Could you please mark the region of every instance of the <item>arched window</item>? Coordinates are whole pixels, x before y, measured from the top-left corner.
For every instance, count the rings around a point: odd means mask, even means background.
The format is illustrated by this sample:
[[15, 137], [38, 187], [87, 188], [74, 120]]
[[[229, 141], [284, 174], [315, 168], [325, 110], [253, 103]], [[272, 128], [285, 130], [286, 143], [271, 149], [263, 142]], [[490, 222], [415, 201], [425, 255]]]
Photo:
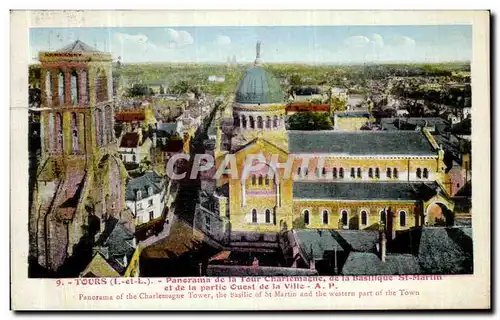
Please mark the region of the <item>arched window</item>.
[[357, 177], [360, 178], [361, 178], [361, 168], [357, 168]]
[[273, 127], [276, 128], [278, 127], [278, 117], [276, 114], [273, 119]]
[[421, 168], [417, 168], [416, 173], [417, 178], [422, 178], [422, 175]]
[[324, 225], [328, 225], [329, 221], [329, 214], [328, 210], [324, 210], [322, 214], [322, 221]]
[[350, 173], [351, 178], [355, 178], [355, 168], [351, 168], [351, 175]]
[[269, 209], [266, 209], [265, 212], [265, 222], [267, 223], [271, 223], [271, 213]]
[[137, 190], [136, 195], [136, 200], [141, 200], [142, 198], [142, 192], [141, 190]]
[[373, 178], [373, 169], [371, 168], [369, 168], [368, 174], [369, 178]]
[[344, 170], [345, 169], [341, 168], [339, 170], [339, 178], [344, 178]]
[[299, 166], [297, 170], [297, 174], [300, 178], [301, 176], [301, 167]]
[[392, 172], [391, 168], [387, 168], [386, 174], [387, 176], [387, 178], [391, 178], [392, 176]]
[[361, 225], [366, 226], [368, 223], [368, 216], [366, 211], [364, 210], [362, 210], [361, 213]]
[[326, 177], [326, 168], [322, 168], [322, 176], [325, 177]]
[[424, 168], [423, 171], [423, 177], [424, 179], [428, 179], [429, 177], [429, 172], [427, 168]]
[[135, 162], [136, 162], [136, 155], [134, 155], [136, 154], [132, 155], [132, 161]]
[[304, 176], [307, 177], [308, 177], [308, 168], [304, 168]]
[[398, 170], [399, 169], [395, 168], [393, 170], [393, 176], [396, 180], [398, 177]]
[[97, 75], [95, 79], [95, 84], [96, 102], [100, 102], [107, 101], [108, 99], [108, 95], [107, 80], [105, 72], [101, 70], [97, 72]]
[[58, 89], [59, 105], [64, 105], [65, 103], [65, 79], [64, 74], [61, 70], [58, 75]]
[[79, 148], [78, 131], [78, 121], [77, 114], [73, 112], [71, 115], [72, 115], [71, 125], [72, 131], [72, 145], [73, 153], [76, 154], [79, 152]]
[[79, 95], [78, 80], [78, 76], [75, 70], [71, 74], [71, 104], [74, 105], [78, 105], [79, 103]]
[[255, 129], [255, 122], [253, 116], [249, 116], [250, 127], [251, 129]]
[[268, 186], [269, 186], [269, 181], [270, 183], [269, 178], [269, 177], [267, 174], [265, 177], [265, 185]]
[[256, 185], [256, 176], [254, 175], [252, 175], [252, 185]]
[[337, 168], [333, 168], [332, 171], [332, 176], [333, 178], [337, 178]]
[[348, 224], [348, 214], [347, 210], [342, 210], [341, 213], [341, 222], [342, 226], [347, 226]]
[[47, 105], [50, 106], [52, 105], [52, 75], [51, 71], [46, 71], [45, 79], [45, 83], [46, 101]]
[[260, 174], [258, 178], [258, 183], [259, 185], [263, 185], [263, 178]]
[[406, 212], [404, 211], [400, 211], [399, 214], [399, 219], [400, 225], [401, 227], [405, 227], [406, 225]]
[[56, 135], [57, 133], [56, 142], [56, 148], [58, 152], [62, 152], [63, 148], [63, 121], [61, 113], [56, 113]]
[[150, 185], [148, 188], [148, 194], [149, 196], [153, 196], [153, 189]]
[[380, 178], [380, 172], [379, 168], [376, 168], [375, 171], [375, 178]]
[[245, 128], [247, 128], [247, 119], [245, 115], [242, 115], [242, 120], [241, 118], [242, 123], [242, 127]]
[[233, 117], [233, 123], [234, 121], [233, 126], [235, 127], [239, 127], [240, 125], [240, 120], [239, 116], [235, 114]]
[[305, 225], [309, 225], [310, 221], [310, 217], [309, 210], [305, 209], [307, 210], [304, 210], [303, 214], [304, 218], [304, 221]]
[[257, 128], [259, 129], [263, 129], [263, 120], [261, 116], [258, 116], [257, 119]]
[[385, 210], [381, 210], [380, 213], [380, 223], [384, 225], [386, 225], [387, 221], [386, 211]]
[[257, 211], [256, 209], [252, 209], [252, 223], [257, 223]]
[[272, 121], [270, 116], [267, 116], [266, 124], [266, 128], [271, 128], [272, 126]]

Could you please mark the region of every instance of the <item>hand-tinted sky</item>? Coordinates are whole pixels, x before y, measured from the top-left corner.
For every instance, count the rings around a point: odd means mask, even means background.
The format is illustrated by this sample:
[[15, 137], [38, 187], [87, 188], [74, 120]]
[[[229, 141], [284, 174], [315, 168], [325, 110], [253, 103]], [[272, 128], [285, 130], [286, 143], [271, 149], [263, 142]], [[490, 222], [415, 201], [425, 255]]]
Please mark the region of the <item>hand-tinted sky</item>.
[[78, 39], [102, 51], [111, 51], [115, 58], [120, 57], [123, 62], [226, 62], [229, 56], [235, 56], [238, 62], [252, 62], [255, 57], [255, 44], [257, 40], [262, 40], [262, 61], [267, 62], [339, 63], [390, 62], [427, 62], [470, 61], [472, 54], [472, 26], [456, 26], [335, 26], [251, 27], [148, 27], [126, 28], [39, 28], [30, 30], [30, 59], [36, 59], [39, 51], [56, 50]]

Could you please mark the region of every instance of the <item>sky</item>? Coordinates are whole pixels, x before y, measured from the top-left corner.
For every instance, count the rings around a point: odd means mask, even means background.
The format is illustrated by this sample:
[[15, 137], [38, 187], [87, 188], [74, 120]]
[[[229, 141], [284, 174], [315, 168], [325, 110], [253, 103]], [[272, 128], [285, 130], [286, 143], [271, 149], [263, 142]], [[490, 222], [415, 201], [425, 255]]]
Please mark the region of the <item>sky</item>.
[[472, 27], [468, 25], [438, 25], [434, 26], [291, 26], [253, 27], [138, 27], [114, 28], [30, 28], [30, 61], [37, 62], [38, 52], [56, 50], [76, 40], [80, 40], [101, 51], [111, 52], [114, 58], [126, 63], [163, 62], [172, 62], [225, 63], [229, 57], [236, 56], [236, 60], [241, 63], [252, 62], [255, 58], [255, 45], [258, 40], [262, 41], [261, 50], [262, 61], [272, 63], [344, 64], [402, 62], [429, 62], [470, 61], [472, 57]]

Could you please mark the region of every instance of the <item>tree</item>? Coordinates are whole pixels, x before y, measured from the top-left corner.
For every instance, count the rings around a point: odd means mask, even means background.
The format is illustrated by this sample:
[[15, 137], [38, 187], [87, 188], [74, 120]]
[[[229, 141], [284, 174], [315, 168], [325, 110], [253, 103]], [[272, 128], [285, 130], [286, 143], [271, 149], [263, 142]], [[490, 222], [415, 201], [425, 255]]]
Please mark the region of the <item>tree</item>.
[[321, 113], [305, 112], [303, 113], [297, 113], [293, 115], [288, 119], [288, 123], [291, 130], [328, 130], [333, 128], [333, 124], [328, 113]]
[[136, 83], [128, 90], [128, 96], [132, 97], [143, 96], [149, 96], [153, 94], [151, 93], [154, 93], [152, 89], [147, 86], [148, 85]]
[[302, 85], [302, 80], [300, 76], [301, 75], [295, 74], [290, 77], [289, 84], [292, 86], [298, 86]]
[[339, 98], [340, 97], [332, 96], [331, 99], [331, 110], [332, 112], [339, 111], [345, 111], [347, 108], [346, 101]]

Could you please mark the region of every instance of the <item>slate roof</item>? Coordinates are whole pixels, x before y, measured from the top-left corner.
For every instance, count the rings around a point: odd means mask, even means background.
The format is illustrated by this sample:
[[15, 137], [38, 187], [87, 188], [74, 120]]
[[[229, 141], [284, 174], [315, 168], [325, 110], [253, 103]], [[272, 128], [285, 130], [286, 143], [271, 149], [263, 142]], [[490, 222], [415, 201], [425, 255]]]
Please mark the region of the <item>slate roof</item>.
[[163, 187], [163, 178], [154, 171], [147, 171], [141, 176], [132, 179], [127, 183], [126, 194], [126, 201], [132, 201], [136, 200], [136, 191], [140, 190], [142, 193], [142, 198], [149, 197], [148, 192], [148, 188], [151, 187], [154, 195], [160, 193]]
[[382, 262], [380, 258], [374, 253], [360, 252], [351, 252], [348, 257], [342, 268], [342, 274], [347, 275], [395, 275], [416, 274], [420, 274], [420, 268], [418, 263], [416, 257], [410, 254], [387, 254], [385, 262]]
[[295, 181], [293, 185], [293, 199], [314, 199], [337, 200], [405, 200], [412, 201], [429, 199], [436, 194], [437, 185], [435, 182], [429, 183], [388, 182], [299, 182]]
[[335, 115], [336, 116], [339, 118], [370, 118], [370, 113], [367, 111], [346, 111], [342, 112], [336, 112]]
[[380, 119], [380, 123], [381, 127], [385, 130], [416, 130], [417, 126], [422, 127], [426, 124], [429, 126], [435, 126], [438, 131], [444, 131], [449, 125], [448, 120], [438, 117], [431, 117], [427, 118], [419, 117], [400, 118], [384, 118]]
[[389, 155], [437, 156], [437, 153], [423, 133], [419, 131], [366, 131], [352, 132], [326, 131], [288, 131], [289, 145], [289, 149], [290, 153], [323, 153], [345, 155]]
[[76, 41], [68, 45], [67, 45], [60, 49], [55, 52], [101, 52], [96, 49], [90, 46], [79, 40], [76, 40]]
[[163, 123], [158, 126], [158, 130], [160, 131], [164, 131], [170, 133], [176, 133], [177, 129], [177, 123], [175, 122], [169, 122], [167, 123]]
[[124, 272], [127, 266], [123, 266], [123, 257], [126, 256], [129, 263], [135, 250], [131, 242], [134, 237], [133, 233], [125, 227], [123, 223], [118, 222], [105, 242], [104, 245], [107, 249], [108, 255], [107, 261], [115, 270], [121, 274]]

